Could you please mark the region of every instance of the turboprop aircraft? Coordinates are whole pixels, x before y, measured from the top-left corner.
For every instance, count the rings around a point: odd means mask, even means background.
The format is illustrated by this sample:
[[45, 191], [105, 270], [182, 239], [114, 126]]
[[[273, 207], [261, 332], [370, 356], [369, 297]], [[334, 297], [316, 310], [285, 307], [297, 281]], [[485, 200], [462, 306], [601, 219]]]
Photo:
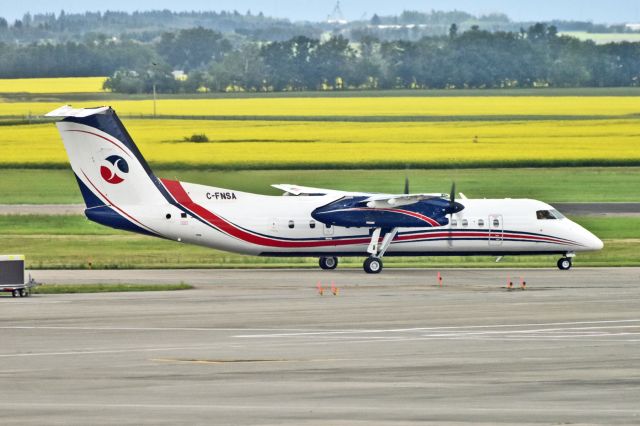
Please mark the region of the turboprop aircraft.
[[166, 239], [250, 255], [319, 257], [319, 267], [326, 270], [336, 269], [339, 256], [365, 256], [364, 269], [367, 273], [379, 273], [383, 269], [382, 256], [484, 255], [500, 257], [508, 255], [560, 254], [557, 265], [560, 270], [569, 270], [576, 252], [598, 250], [603, 247], [603, 242], [586, 229], [568, 219], [544, 202], [528, 199], [468, 199], [462, 195], [456, 202], [454, 184], [449, 194], [435, 193], [409, 193], [408, 181], [403, 194], [387, 194], [341, 191], [284, 184], [272, 185], [283, 192], [283, 196], [268, 196], [159, 178], [155, 176], [113, 109], [106, 107], [77, 109], [65, 105], [46, 115], [62, 118], [57, 125], [86, 205], [85, 215], [90, 219], [102, 225]]

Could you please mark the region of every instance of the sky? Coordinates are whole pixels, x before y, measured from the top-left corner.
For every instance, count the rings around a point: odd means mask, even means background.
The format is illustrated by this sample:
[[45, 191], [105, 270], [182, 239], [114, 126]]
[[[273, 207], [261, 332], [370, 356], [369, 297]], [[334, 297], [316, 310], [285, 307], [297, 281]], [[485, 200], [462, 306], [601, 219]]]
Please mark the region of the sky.
[[[344, 17], [349, 20], [371, 17], [375, 13], [382, 15], [398, 14], [403, 10], [461, 10], [476, 14], [483, 14], [497, 12], [505, 13], [515, 21], [542, 21], [554, 19], [591, 21], [599, 23], [617, 23], [640, 22], [640, 0], [525, 0], [341, 0], [341, 7]], [[128, 11], [157, 9], [184, 10], [237, 10], [243, 13], [250, 9], [254, 14], [261, 11], [266, 15], [294, 20], [324, 20], [331, 12], [336, 4], [336, 0], [179, 0], [111, 0], [107, 1], [79, 0], [66, 0], [62, 2], [53, 2], [49, 0], [22, 0], [18, 2], [7, 0], [0, 0], [0, 15], [11, 21], [21, 17], [26, 12], [36, 13], [51, 12], [59, 13], [62, 8], [67, 12], [74, 12], [114, 10]]]

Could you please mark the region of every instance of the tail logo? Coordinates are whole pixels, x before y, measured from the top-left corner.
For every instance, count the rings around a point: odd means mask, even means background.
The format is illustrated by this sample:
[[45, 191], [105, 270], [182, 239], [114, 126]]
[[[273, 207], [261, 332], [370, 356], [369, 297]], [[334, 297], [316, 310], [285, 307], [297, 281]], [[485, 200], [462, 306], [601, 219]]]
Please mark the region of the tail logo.
[[106, 163], [100, 167], [100, 171], [102, 178], [109, 183], [114, 184], [118, 184], [124, 181], [124, 178], [120, 175], [129, 173], [129, 167], [127, 162], [121, 157], [117, 155], [111, 155], [105, 159]]

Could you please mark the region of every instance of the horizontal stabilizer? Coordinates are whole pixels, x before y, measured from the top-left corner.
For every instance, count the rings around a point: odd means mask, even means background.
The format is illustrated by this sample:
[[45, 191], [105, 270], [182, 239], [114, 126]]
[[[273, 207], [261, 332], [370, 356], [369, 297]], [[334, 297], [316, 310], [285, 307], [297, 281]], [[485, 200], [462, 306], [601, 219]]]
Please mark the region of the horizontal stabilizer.
[[82, 118], [101, 113], [108, 110], [110, 107], [107, 106], [91, 108], [74, 108], [69, 105], [64, 105], [44, 115], [47, 117], [75, 117]]
[[270, 186], [284, 191], [286, 195], [300, 196], [301, 195], [313, 195], [317, 196], [319, 195], [338, 194], [342, 194], [345, 192], [334, 190], [301, 186], [288, 184], [274, 184]]

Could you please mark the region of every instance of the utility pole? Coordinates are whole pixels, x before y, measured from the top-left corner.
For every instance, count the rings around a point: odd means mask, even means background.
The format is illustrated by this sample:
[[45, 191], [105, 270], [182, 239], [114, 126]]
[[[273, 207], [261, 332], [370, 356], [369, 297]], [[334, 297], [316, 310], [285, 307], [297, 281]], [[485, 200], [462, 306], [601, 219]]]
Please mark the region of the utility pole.
[[153, 117], [155, 120], [157, 113], [157, 108], [156, 106], [157, 98], [156, 84], [157, 78], [157, 74], [156, 70], [157, 64], [158, 63], [152, 62], [152, 78], [153, 84], [152, 82], [153, 100]]
[[[155, 79], [154, 77], [153, 88], [153, 114], [154, 120], [156, 117], [156, 99], [157, 101], [156, 94], [156, 84]], [[155, 73], [154, 76], [155, 78]]]

